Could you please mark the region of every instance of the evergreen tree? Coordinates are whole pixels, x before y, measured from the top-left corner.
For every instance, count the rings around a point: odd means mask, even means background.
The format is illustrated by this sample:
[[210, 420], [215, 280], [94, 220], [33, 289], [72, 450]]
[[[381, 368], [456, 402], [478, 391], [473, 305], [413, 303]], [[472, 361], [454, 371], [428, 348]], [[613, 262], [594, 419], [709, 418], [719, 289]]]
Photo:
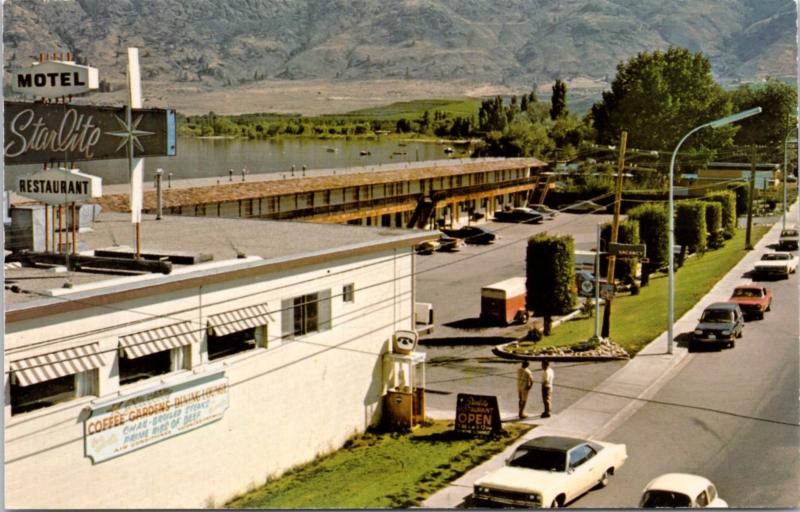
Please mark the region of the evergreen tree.
[[552, 88], [551, 106], [550, 115], [551, 119], [555, 120], [568, 114], [566, 92], [567, 94], [567, 88], [565, 83], [559, 79], [557, 79]]

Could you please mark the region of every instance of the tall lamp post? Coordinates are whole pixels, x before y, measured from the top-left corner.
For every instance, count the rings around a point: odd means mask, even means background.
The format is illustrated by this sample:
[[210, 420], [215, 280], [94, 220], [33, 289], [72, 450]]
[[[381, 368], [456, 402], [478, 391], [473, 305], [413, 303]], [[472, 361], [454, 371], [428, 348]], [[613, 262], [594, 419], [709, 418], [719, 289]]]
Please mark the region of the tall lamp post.
[[704, 128], [717, 128], [752, 116], [761, 113], [761, 107], [755, 107], [755, 108], [744, 111], [697, 126], [686, 134], [678, 143], [672, 155], [669, 170], [669, 182], [668, 233], [668, 340], [668, 354], [673, 354], [674, 335], [673, 331], [674, 317], [674, 196], [673, 185], [674, 169], [674, 165], [679, 148], [688, 137], [698, 131]]
[[782, 229], [786, 229], [786, 216], [788, 209], [787, 174], [788, 176], [788, 144], [791, 142], [797, 143], [797, 138], [792, 139], [788, 138], [792, 135], [790, 131], [786, 137], [784, 143], [784, 160], [782, 172], [783, 176], [783, 201], [782, 224]]

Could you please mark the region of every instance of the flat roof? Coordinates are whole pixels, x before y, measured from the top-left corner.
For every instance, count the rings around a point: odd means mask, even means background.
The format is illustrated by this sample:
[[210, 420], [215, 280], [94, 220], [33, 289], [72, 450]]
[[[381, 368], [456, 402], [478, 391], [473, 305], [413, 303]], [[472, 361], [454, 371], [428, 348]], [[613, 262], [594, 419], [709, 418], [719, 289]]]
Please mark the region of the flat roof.
[[[5, 296], [7, 313], [41, 304], [64, 301], [65, 294], [99, 295], [98, 286], [107, 285], [119, 290], [134, 282], [137, 287], [150, 286], [157, 283], [207, 277], [220, 274], [221, 270], [263, 273], [366, 254], [391, 247], [410, 247], [424, 240], [439, 237], [438, 231], [301, 222], [176, 216], [164, 216], [156, 221], [154, 215], [143, 215], [140, 230], [142, 253], [201, 253], [213, 256], [212, 262], [189, 265], [173, 265], [173, 272], [169, 275], [86, 270], [65, 272], [63, 268], [25, 267], [12, 263], [6, 263], [6, 285]], [[135, 232], [128, 213], [102, 212], [90, 230], [78, 234], [79, 244], [88, 248], [80, 254], [91, 254], [91, 251], [135, 246]], [[73, 288], [64, 288], [68, 282]]]
[[[546, 166], [546, 162], [533, 158], [494, 158], [448, 163], [438, 162], [434, 165], [418, 164], [398, 169], [396, 165], [378, 166], [367, 168], [351, 168], [341, 174], [280, 179], [286, 173], [270, 173], [266, 175], [249, 175], [247, 181], [222, 183], [207, 180], [201, 183], [192, 180], [181, 185], [179, 181], [173, 182], [173, 188], [163, 188], [163, 207], [167, 208], [188, 205], [217, 203], [344, 188], [357, 186], [376, 185], [494, 171]], [[107, 209], [118, 211], [129, 211], [129, 193], [106, 194], [94, 201]], [[156, 209], [156, 192], [151, 189], [144, 192], [143, 204], [145, 209]]]

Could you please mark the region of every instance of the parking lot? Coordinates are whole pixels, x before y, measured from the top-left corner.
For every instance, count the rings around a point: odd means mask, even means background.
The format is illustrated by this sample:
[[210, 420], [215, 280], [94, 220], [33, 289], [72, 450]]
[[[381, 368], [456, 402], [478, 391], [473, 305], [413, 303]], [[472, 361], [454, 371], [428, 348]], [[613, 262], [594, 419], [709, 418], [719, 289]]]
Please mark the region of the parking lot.
[[[582, 215], [561, 213], [554, 219], [533, 225], [489, 222], [483, 225], [501, 237], [492, 245], [467, 245], [458, 252], [417, 256], [417, 302], [433, 303], [435, 314], [434, 333], [421, 337], [421, 350], [428, 354], [427, 386], [427, 406], [430, 411], [445, 412], [455, 410], [456, 393], [497, 395], [503, 418], [516, 414], [516, 365], [491, 354], [492, 346], [515, 339], [526, 331], [525, 326], [513, 325], [508, 327], [484, 326], [479, 321], [481, 287], [512, 277], [525, 275], [525, 258], [527, 239], [534, 234], [545, 231], [555, 234], [569, 234], [574, 237], [576, 250], [589, 250], [595, 246], [597, 224], [611, 221], [611, 215]], [[555, 365], [557, 388], [554, 399], [554, 411], [564, 409], [620, 367], [623, 361], [598, 363], [564, 363]], [[536, 414], [540, 399], [531, 392], [529, 411]], [[534, 376], [538, 383], [539, 369], [534, 365]]]

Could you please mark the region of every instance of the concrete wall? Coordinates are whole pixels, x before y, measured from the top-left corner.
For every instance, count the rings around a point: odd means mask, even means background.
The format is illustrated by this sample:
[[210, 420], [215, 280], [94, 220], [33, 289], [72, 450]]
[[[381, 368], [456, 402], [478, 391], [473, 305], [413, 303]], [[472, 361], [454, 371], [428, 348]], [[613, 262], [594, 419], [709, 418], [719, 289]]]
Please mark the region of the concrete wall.
[[[192, 369], [168, 375], [173, 380], [195, 373], [224, 370], [229, 386], [229, 407], [221, 420], [94, 465], [84, 454], [84, 410], [95, 398], [86, 397], [12, 417], [6, 404], [5, 486], [6, 506], [13, 508], [193, 508], [216, 506], [290, 468], [340, 447], [350, 436], [379, 421], [384, 381], [380, 357], [389, 350], [391, 337], [396, 330], [412, 328], [412, 257], [410, 249], [380, 252], [367, 259], [363, 257], [267, 277], [191, 289], [105, 308], [90, 308], [84, 314], [40, 319], [9, 325], [6, 340], [6, 376], [9, 360], [88, 342], [100, 342], [107, 363], [100, 371], [100, 394], [107, 396], [119, 390], [115, 361], [119, 336], [186, 319], [204, 329], [208, 315], [266, 302], [273, 314], [268, 326], [269, 347], [240, 353], [211, 363], [204, 362], [200, 343], [192, 348]], [[332, 296], [332, 329], [289, 341], [281, 340], [281, 300], [329, 288]], [[344, 303], [341, 296], [343, 284], [355, 283], [355, 302]], [[125, 394], [158, 383], [159, 377], [122, 387]], [[28, 351], [25, 347], [49, 340], [53, 342]]]

